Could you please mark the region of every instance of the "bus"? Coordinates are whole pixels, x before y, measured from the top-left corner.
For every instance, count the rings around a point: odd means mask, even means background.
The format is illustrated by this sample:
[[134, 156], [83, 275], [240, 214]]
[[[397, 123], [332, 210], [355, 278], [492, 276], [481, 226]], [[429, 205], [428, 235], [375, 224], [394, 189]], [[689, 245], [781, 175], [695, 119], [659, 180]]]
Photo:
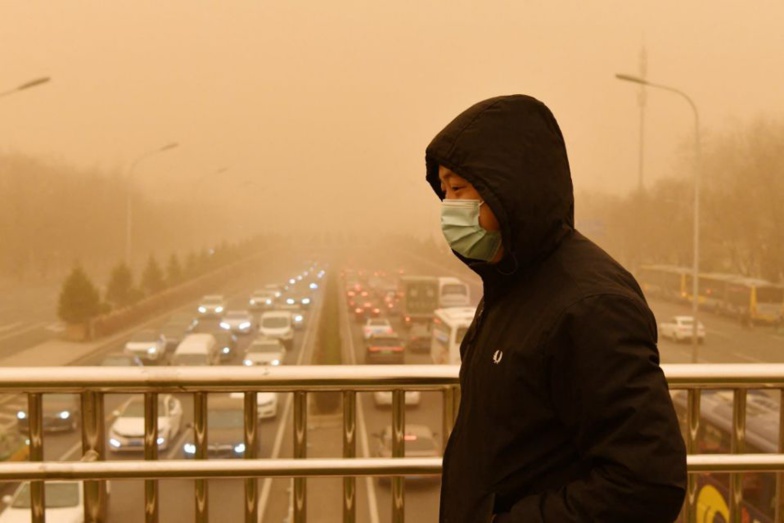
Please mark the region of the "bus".
[[[698, 277], [698, 304], [704, 310], [733, 317], [745, 322], [773, 324], [780, 321], [784, 315], [784, 286], [775, 284], [765, 280], [726, 273], [700, 273]], [[692, 303], [692, 272], [689, 268], [663, 265], [644, 265], [638, 270], [638, 280], [646, 296], [688, 303]]]
[[434, 311], [431, 339], [431, 359], [434, 364], [461, 364], [460, 345], [476, 313], [476, 308], [471, 307], [442, 308]]
[[[696, 443], [696, 453], [701, 454], [730, 454], [733, 428], [733, 397], [731, 391], [707, 390], [701, 393], [700, 402], [701, 406], [700, 425]], [[738, 453], [778, 453], [779, 402], [778, 395], [772, 396], [768, 391], [750, 390], [747, 394], [745, 443]], [[742, 500], [740, 521], [752, 523], [774, 523], [776, 504], [776, 474], [765, 472], [743, 472], [742, 477]], [[730, 473], [702, 473], [698, 476], [696, 505], [697, 521], [729, 521], [730, 491]], [[684, 439], [688, 434], [687, 411], [687, 391], [679, 390], [671, 393]]]
[[455, 307], [466, 307], [470, 305], [470, 290], [468, 284], [455, 277], [438, 277], [439, 288], [438, 295], [439, 308]]

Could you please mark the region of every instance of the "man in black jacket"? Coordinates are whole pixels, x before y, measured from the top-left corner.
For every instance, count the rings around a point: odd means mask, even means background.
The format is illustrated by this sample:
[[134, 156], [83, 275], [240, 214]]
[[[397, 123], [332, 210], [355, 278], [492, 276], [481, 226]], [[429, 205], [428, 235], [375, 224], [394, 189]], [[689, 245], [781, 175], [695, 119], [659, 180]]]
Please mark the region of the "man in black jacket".
[[440, 512], [443, 523], [512, 522], [636, 522], [666, 523], [677, 519], [686, 488], [686, 451], [664, 376], [659, 366], [656, 322], [635, 279], [618, 263], [574, 228], [572, 184], [564, 141], [555, 118], [544, 104], [528, 96], [514, 95], [483, 100], [460, 114], [432, 140], [426, 151], [427, 180], [442, 201], [442, 231], [456, 255], [483, 278], [484, 296], [461, 347], [461, 401], [458, 416], [445, 451]]

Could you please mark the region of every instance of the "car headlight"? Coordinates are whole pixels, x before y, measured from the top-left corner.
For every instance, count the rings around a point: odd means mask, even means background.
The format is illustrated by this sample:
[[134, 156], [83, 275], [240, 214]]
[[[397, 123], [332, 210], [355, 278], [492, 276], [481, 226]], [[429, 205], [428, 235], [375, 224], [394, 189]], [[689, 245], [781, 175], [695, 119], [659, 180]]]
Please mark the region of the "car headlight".
[[60, 420], [61, 419], [66, 420], [70, 418], [71, 414], [69, 411], [63, 411], [59, 413]]
[[293, 318], [295, 322], [302, 322], [304, 318], [302, 315], [298, 314], [293, 317]]
[[275, 359], [270, 362], [270, 363], [272, 366], [276, 366], [280, 365], [280, 361], [279, 359]]
[[121, 442], [114, 438], [110, 438], [109, 440], [109, 444], [113, 447], [116, 448], [120, 448], [121, 446]]
[[318, 285], [315, 283], [311, 283], [309, 286], [309, 287], [311, 290], [315, 290], [318, 289]]
[[207, 311], [207, 309], [205, 307], [201, 306], [198, 309], [198, 311], [201, 313], [206, 313]]
[[195, 444], [191, 443], [188, 443], [184, 444], [183, 449], [186, 454], [195, 454], [196, 450], [196, 448]]
[[248, 359], [244, 359], [243, 361], [243, 365], [248, 366], [252, 366], [253, 364], [253, 362], [252, 361]]
[[235, 454], [236, 453], [240, 454], [245, 452], [245, 448], [246, 448], [244, 443], [241, 443], [237, 445], [234, 447]]
[[239, 329], [248, 329], [251, 327], [251, 323], [249, 322], [244, 322], [239, 325]]
[[256, 300], [254, 299], [250, 299], [249, 302], [250, 305], [254, 305], [256, 304]]
[[228, 354], [230, 352], [230, 348], [228, 347], [223, 347], [222, 352], [224, 354]]
[[289, 284], [293, 285], [294, 284], [296, 283], [296, 280], [292, 278], [293, 279], [289, 279]]
[[306, 304], [304, 305], [310, 304], [311, 300], [309, 298], [306, 298], [302, 299], [302, 304]]
[[295, 304], [295, 300], [292, 298], [287, 298], [286, 301], [287, 304], [291, 305]]
[[221, 322], [220, 325], [221, 328], [226, 330], [230, 329], [230, 324], [229, 324], [225, 322]]
[[154, 346], [149, 348], [148, 347], [147, 352], [149, 354], [155, 354], [157, 351], [157, 347]]
[[218, 314], [219, 313], [223, 312], [224, 308], [221, 306], [219, 306], [215, 308], [215, 310]]
[[17, 414], [17, 418], [21, 420], [28, 418], [26, 412], [22, 411], [18, 411]]
[[164, 444], [165, 442], [165, 438], [159, 436], [156, 441], [159, 446]]

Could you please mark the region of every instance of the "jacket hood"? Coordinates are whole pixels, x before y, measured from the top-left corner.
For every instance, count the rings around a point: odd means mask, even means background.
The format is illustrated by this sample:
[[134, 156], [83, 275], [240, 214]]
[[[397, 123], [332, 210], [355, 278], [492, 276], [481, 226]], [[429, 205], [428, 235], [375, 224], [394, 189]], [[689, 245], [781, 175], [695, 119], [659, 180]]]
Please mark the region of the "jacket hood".
[[499, 220], [505, 252], [504, 259], [496, 266], [474, 260], [469, 260], [455, 253], [460, 259], [484, 278], [489, 272], [509, 276], [526, 270], [549, 254], [574, 227], [574, 204], [572, 183], [564, 139], [554, 116], [541, 101], [526, 95], [510, 95], [487, 99], [472, 106], [459, 115], [435, 137], [426, 149], [426, 178], [440, 199], [444, 198], [438, 175], [439, 164], [445, 166], [471, 183], [490, 207]]

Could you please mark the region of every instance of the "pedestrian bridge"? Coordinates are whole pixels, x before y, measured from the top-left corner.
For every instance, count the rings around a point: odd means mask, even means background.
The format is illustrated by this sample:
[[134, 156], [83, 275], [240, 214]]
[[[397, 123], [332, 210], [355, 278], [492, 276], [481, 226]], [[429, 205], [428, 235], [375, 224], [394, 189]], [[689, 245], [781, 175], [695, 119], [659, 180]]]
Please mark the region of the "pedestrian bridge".
[[[30, 436], [30, 462], [0, 464], [0, 481], [31, 481], [31, 521], [44, 522], [44, 481], [54, 479], [88, 480], [85, 486], [85, 521], [103, 521], [106, 479], [145, 479], [145, 521], [158, 522], [158, 480], [178, 478], [195, 480], [196, 521], [207, 521], [207, 478], [243, 478], [245, 482], [245, 521], [258, 521], [258, 479], [273, 477], [293, 478], [292, 501], [293, 522], [306, 521], [307, 477], [343, 477], [343, 522], [356, 521], [356, 478], [370, 476], [391, 476], [392, 521], [403, 521], [405, 494], [403, 475], [439, 475], [441, 470], [440, 458], [404, 458], [405, 390], [440, 391], [443, 396], [441, 420], [444, 438], [450, 433], [458, 405], [458, 367], [433, 365], [361, 366], [295, 366], [234, 368], [228, 373], [225, 367], [207, 368], [182, 367], [120, 368], [74, 367], [60, 368], [0, 368], [0, 393], [22, 393], [27, 395]], [[688, 450], [689, 492], [683, 511], [686, 522], [697, 519], [697, 473], [730, 473], [728, 504], [730, 521], [740, 521], [743, 502], [743, 472], [776, 472], [775, 521], [782, 521], [780, 504], [784, 466], [784, 433], [780, 426], [784, 418], [780, 414], [776, 453], [745, 453], [748, 390], [784, 390], [784, 364], [680, 364], [663, 366], [671, 390], [685, 390], [685, 437]], [[74, 462], [43, 461], [42, 393], [80, 393], [82, 406], [82, 459]], [[106, 461], [104, 394], [143, 393], [145, 401], [145, 444], [143, 461]], [[244, 392], [246, 460], [207, 459], [207, 394], [217, 392]], [[194, 397], [193, 427], [195, 436], [196, 460], [157, 460], [157, 395], [161, 393], [192, 393]], [[293, 459], [258, 459], [255, 454], [257, 439], [257, 395], [261, 391], [293, 392]], [[356, 458], [357, 392], [392, 390], [392, 458]], [[307, 394], [322, 391], [339, 391], [342, 395], [343, 459], [307, 458]], [[701, 426], [700, 401], [703, 390], [731, 390], [731, 442], [729, 454], [697, 454], [697, 436]]]

